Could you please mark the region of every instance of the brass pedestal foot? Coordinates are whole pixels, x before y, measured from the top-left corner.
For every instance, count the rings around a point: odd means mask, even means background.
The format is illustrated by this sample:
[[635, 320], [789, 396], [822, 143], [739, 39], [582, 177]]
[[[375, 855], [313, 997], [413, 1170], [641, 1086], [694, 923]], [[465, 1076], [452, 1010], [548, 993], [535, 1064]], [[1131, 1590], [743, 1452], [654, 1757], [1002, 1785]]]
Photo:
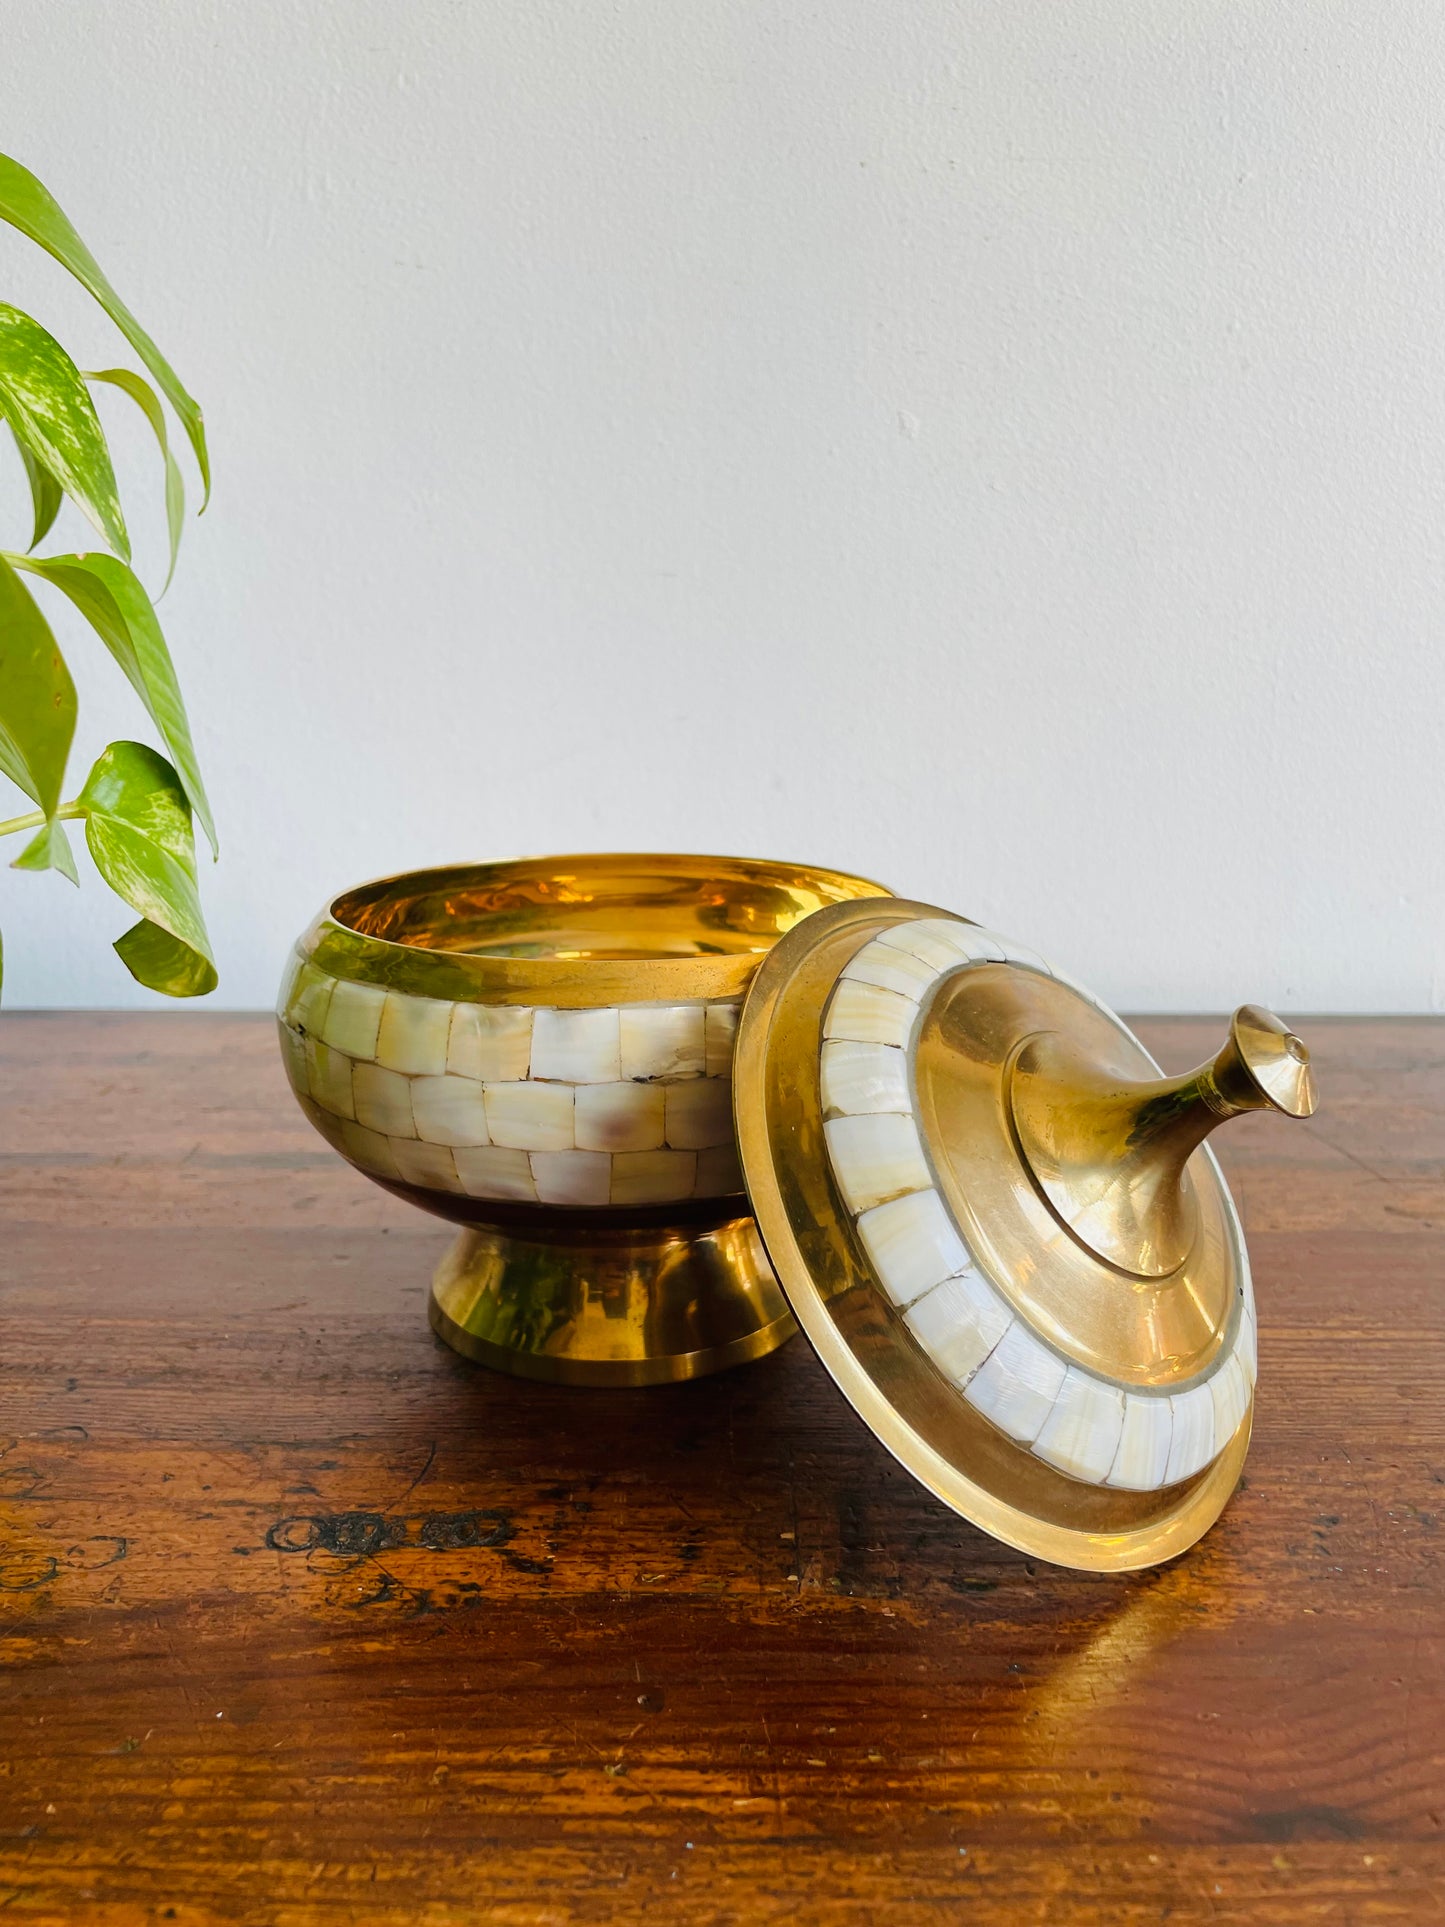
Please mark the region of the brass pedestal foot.
[[763, 1357], [797, 1330], [750, 1215], [701, 1224], [561, 1226], [558, 1221], [468, 1228], [461, 1233], [434, 1276], [429, 1319], [437, 1335], [463, 1356], [515, 1375], [575, 1385], [638, 1386], [692, 1378]]

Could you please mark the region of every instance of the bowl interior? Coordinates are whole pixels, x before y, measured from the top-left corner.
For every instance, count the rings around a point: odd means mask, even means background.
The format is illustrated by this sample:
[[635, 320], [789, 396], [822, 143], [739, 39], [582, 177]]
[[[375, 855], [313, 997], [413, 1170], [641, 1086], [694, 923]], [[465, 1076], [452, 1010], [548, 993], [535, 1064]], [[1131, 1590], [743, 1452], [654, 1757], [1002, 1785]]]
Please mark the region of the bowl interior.
[[760, 954], [807, 916], [832, 903], [888, 893], [865, 879], [824, 870], [750, 859], [646, 855], [586, 855], [469, 866], [413, 873], [360, 887], [338, 897], [329, 910], [334, 921], [362, 935], [413, 949], [481, 957], [603, 962]]

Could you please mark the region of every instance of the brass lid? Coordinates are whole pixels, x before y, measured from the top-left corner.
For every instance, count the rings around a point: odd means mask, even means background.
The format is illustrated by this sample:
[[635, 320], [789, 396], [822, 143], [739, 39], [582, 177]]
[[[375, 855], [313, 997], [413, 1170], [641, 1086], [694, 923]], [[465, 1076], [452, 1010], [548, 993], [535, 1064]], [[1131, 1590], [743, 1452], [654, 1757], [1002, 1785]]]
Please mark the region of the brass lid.
[[1257, 1348], [1248, 1261], [1237, 1214], [1205, 1136], [1224, 1118], [1261, 1107], [1306, 1117], [1316, 1104], [1307, 1048], [1279, 1018], [1245, 1005], [1216, 1059], [1187, 1076], [1166, 1078], [1122, 1020], [1024, 946], [930, 905], [885, 897], [835, 905], [802, 921], [763, 959], [743, 1010], [735, 1066], [735, 1109], [744, 1171], [762, 1235], [795, 1314], [844, 1395], [904, 1466], [956, 1511], [1023, 1551], [1066, 1565], [1103, 1571], [1145, 1567], [1183, 1552], [1214, 1522], [1237, 1482], [1249, 1442]]

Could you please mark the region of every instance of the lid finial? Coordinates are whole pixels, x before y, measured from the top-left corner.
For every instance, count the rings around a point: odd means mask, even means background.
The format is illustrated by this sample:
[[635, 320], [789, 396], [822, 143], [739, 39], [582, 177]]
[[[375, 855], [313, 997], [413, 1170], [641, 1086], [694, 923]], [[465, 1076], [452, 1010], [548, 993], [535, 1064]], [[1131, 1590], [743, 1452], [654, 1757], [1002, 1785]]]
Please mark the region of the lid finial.
[[856, 1410], [910, 1473], [957, 1511], [1028, 1553], [1096, 1572], [1134, 1570], [1178, 1555], [1212, 1525], [1235, 1487], [1249, 1447], [1257, 1367], [1255, 1302], [1242, 1229], [1220, 1169], [1202, 1143], [1224, 1118], [1262, 1108], [1307, 1118], [1317, 1102], [1308, 1049], [1282, 1020], [1252, 1005], [1236, 1011], [1222, 1050], [1189, 1075], [1168, 1079], [1124, 1022], [1025, 945], [923, 902], [888, 898], [826, 907], [799, 923], [761, 962], [740, 1021], [733, 1082], [739, 1147], [757, 1222], [790, 1304], [821, 1359]]
[[1243, 1005], [1234, 1013], [1227, 1041], [1214, 1058], [1185, 1076], [1128, 1084], [1106, 1077], [1059, 1033], [1035, 1034], [1022, 1044], [1009, 1071], [1009, 1104], [1018, 1147], [1033, 1183], [1055, 1218], [1084, 1247], [1120, 1271], [1139, 1278], [1162, 1279], [1185, 1263], [1199, 1229], [1197, 1204], [1186, 1168], [1190, 1156], [1221, 1121], [1249, 1110], [1273, 1109], [1293, 1118], [1309, 1117], [1316, 1108], [1316, 1089], [1307, 1046], [1280, 1018], [1256, 1005]]

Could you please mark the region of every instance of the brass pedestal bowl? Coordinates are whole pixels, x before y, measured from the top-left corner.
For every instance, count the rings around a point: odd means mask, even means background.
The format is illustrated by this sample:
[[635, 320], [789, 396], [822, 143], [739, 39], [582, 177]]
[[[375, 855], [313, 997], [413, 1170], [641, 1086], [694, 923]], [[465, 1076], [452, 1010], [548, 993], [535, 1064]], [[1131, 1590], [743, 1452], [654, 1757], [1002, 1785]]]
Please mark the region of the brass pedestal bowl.
[[743, 859], [649, 855], [548, 858], [414, 873], [359, 887], [336, 898], [300, 941], [283, 980], [277, 1016], [290, 1083], [313, 1125], [351, 1164], [397, 1195], [465, 1227], [434, 1278], [430, 1319], [439, 1336], [464, 1355], [516, 1374], [579, 1384], [638, 1385], [688, 1378], [765, 1355], [797, 1329], [754, 1225], [738, 1160], [732, 1109], [732, 1046], [748, 982], [772, 944], [819, 908], [887, 893], [879, 884], [824, 870]]

